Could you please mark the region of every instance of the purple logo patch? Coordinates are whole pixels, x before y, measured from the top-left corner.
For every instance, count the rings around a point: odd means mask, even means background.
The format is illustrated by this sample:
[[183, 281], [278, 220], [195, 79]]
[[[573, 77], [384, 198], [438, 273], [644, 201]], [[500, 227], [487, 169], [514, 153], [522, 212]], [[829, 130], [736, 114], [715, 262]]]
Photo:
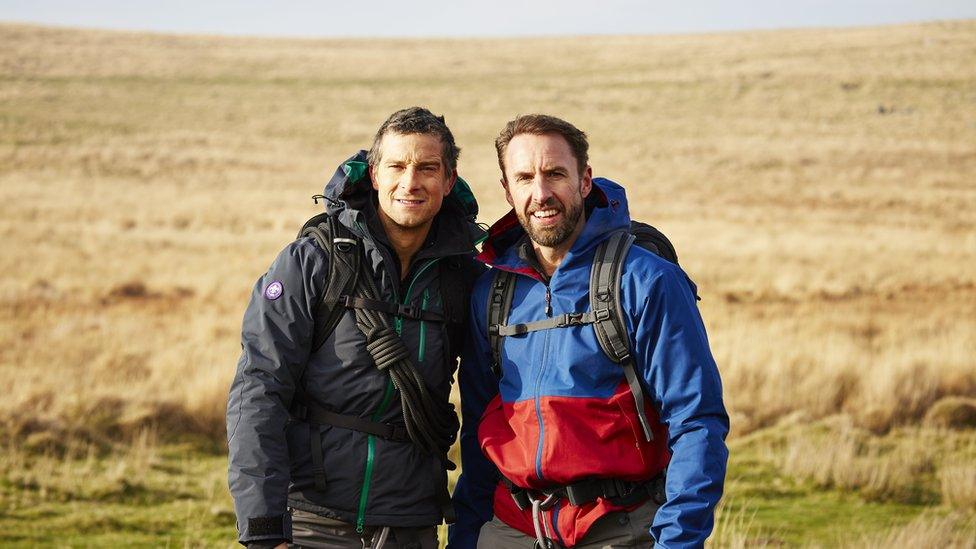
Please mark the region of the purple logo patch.
[[283, 286], [281, 282], [276, 280], [269, 284], [266, 288], [264, 294], [267, 299], [271, 300], [275, 300], [281, 296], [283, 292]]

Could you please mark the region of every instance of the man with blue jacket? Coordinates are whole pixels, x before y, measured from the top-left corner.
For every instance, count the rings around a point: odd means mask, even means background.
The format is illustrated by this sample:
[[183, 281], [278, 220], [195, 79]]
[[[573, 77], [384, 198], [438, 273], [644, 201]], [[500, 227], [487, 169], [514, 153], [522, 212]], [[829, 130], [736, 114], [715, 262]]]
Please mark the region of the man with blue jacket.
[[[458, 522], [450, 529], [450, 548], [612, 547], [701, 547], [713, 528], [714, 509], [722, 494], [728, 452], [724, 442], [729, 428], [718, 370], [711, 355], [691, 282], [679, 267], [642, 248], [630, 246], [619, 273], [619, 304], [636, 377], [630, 384], [624, 369], [603, 352], [593, 325], [583, 321], [590, 306], [589, 286], [595, 253], [601, 243], [631, 226], [624, 189], [609, 180], [592, 177], [585, 134], [568, 122], [547, 115], [526, 115], [509, 122], [495, 142], [506, 198], [513, 210], [492, 226], [480, 259], [494, 268], [477, 280], [471, 302], [471, 339], [464, 352], [459, 373], [463, 423], [461, 436], [462, 474], [454, 494]], [[500, 271], [515, 273], [506, 325], [489, 325], [488, 315]], [[638, 409], [635, 385], [643, 387], [642, 409]], [[505, 335], [494, 351], [492, 336]]]

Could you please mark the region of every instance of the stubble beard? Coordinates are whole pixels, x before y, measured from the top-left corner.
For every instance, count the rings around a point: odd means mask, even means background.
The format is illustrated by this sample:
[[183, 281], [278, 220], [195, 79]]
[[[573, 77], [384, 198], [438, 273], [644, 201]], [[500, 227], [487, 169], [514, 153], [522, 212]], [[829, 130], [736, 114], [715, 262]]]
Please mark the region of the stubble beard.
[[563, 209], [564, 215], [563, 221], [556, 226], [542, 229], [534, 227], [531, 222], [533, 218], [532, 213], [539, 210], [550, 208], [558, 204], [553, 199], [529, 212], [517, 212], [520, 223], [532, 241], [541, 246], [550, 247], [556, 247], [565, 242], [573, 233], [583, 213], [583, 203], [582, 196], [578, 196], [578, 200], [574, 200], [568, 207]]

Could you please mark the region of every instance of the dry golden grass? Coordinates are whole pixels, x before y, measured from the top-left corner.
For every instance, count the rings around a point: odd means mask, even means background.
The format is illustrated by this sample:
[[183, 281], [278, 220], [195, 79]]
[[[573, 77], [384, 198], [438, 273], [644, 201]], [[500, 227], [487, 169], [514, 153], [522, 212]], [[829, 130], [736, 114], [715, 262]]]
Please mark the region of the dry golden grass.
[[907, 525], [900, 527], [895, 527], [882, 534], [873, 536], [863, 536], [853, 541], [849, 539], [844, 543], [838, 544], [843, 547], [882, 549], [897, 547], [910, 547], [972, 549], [976, 546], [976, 537], [972, 536], [976, 528], [976, 524], [970, 519], [955, 515], [941, 516], [931, 516], [923, 515]]
[[0, 297], [0, 379], [7, 390], [0, 406], [0, 425], [17, 439], [50, 445], [39, 432], [89, 439], [131, 439], [148, 427], [164, 436], [189, 432], [220, 440], [226, 391], [237, 358], [239, 321], [252, 283], [315, 208], [310, 201], [338, 162], [368, 142], [376, 126], [394, 109], [420, 103], [445, 114], [464, 150], [460, 169], [481, 200], [484, 221], [504, 213], [491, 141], [502, 125], [516, 113], [543, 111], [567, 117], [590, 134], [594, 171], [627, 186], [634, 214], [669, 233], [704, 299], [701, 306], [724, 380], [735, 433], [749, 432], [795, 412], [811, 420], [842, 412], [876, 433], [918, 421], [939, 398], [976, 394], [976, 21], [863, 29], [753, 32], [690, 36], [499, 40], [277, 40], [173, 36], [0, 26], [0, 233], [4, 240]]
[[811, 424], [782, 425], [777, 429], [762, 432], [753, 437], [762, 461], [773, 464], [786, 476], [807, 481], [818, 489], [835, 489], [856, 494], [866, 501], [892, 502], [910, 504], [929, 504], [940, 503], [963, 509], [969, 509], [976, 494], [973, 462], [976, 463], [976, 433], [913, 427], [898, 429], [881, 438], [853, 425], [848, 416], [837, 416]]
[[976, 510], [976, 443], [970, 447], [969, 451], [959, 456], [954, 456], [940, 468], [938, 477], [943, 501], [957, 508]]
[[[930, 424], [943, 425], [948, 405], [976, 398], [976, 63], [976, 20], [866, 29], [784, 31], [657, 37], [496, 40], [273, 40], [131, 34], [0, 25], [0, 306], [0, 436], [5, 509], [18, 513], [61, 501], [88, 505], [49, 524], [90, 542], [90, 532], [124, 530], [91, 509], [109, 502], [153, 501], [128, 529], [152, 528], [145, 543], [158, 542], [162, 531], [229, 543], [230, 533], [207, 528], [232, 521], [219, 463], [191, 464], [160, 455], [154, 440], [190, 433], [220, 443], [226, 390], [236, 361], [240, 318], [252, 283], [315, 208], [310, 201], [339, 161], [367, 143], [382, 119], [396, 108], [420, 103], [445, 114], [464, 150], [460, 169], [481, 200], [484, 221], [504, 213], [491, 141], [504, 123], [517, 113], [540, 111], [564, 116], [589, 132], [595, 172], [627, 186], [634, 214], [668, 233], [704, 297], [701, 306], [723, 377], [735, 436], [786, 421], [805, 427], [776, 429], [761, 456], [784, 474], [817, 487], [838, 487], [884, 502], [936, 500], [962, 512], [975, 504], [972, 435], [910, 428], [928, 414]], [[859, 546], [972, 546], [972, 516], [935, 513], [868, 538], [849, 531], [838, 543]], [[777, 500], [756, 494], [766, 513], [758, 518], [747, 503], [719, 513], [713, 546], [782, 545], [780, 534], [760, 529]]]

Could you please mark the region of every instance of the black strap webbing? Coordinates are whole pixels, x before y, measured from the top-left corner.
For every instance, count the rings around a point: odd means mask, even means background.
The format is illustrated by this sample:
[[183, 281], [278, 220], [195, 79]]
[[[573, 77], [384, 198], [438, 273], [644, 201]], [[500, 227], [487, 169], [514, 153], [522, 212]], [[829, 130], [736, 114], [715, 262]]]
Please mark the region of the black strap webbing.
[[293, 419], [309, 423], [309, 435], [311, 451], [312, 472], [316, 489], [323, 493], [326, 489], [327, 483], [326, 479], [320, 425], [328, 425], [364, 432], [386, 439], [401, 442], [409, 442], [410, 439], [404, 426], [375, 422], [355, 416], [336, 413], [326, 409], [315, 403], [300, 404], [296, 402], [293, 406], [292, 415]]
[[501, 377], [502, 335], [493, 327], [506, 325], [513, 300], [516, 280], [515, 274], [504, 270], [496, 269], [489, 296], [487, 311], [488, 334], [492, 356], [491, 368], [496, 377]]
[[309, 423], [312, 470], [316, 491], [325, 492], [327, 485], [324, 464], [324, 458], [322, 449], [322, 445], [320, 425]]
[[321, 214], [308, 222], [301, 232], [300, 237], [312, 236], [319, 247], [329, 255], [329, 272], [322, 298], [315, 311], [315, 318], [311, 353], [317, 351], [324, 343], [340, 321], [345, 311], [339, 304], [342, 297], [353, 292], [358, 274], [362, 251], [358, 238], [332, 216], [325, 216]]
[[314, 405], [308, 408], [306, 419], [309, 423], [334, 426], [362, 432], [398, 442], [410, 442], [409, 437], [404, 426], [371, 421], [357, 416], [340, 414]]
[[354, 309], [365, 309], [383, 312], [393, 315], [414, 320], [421, 320], [431, 322], [444, 322], [444, 316], [438, 313], [431, 311], [423, 310], [418, 307], [399, 304], [381, 300], [372, 299], [349, 295], [344, 295], [341, 299], [342, 304], [347, 308]]
[[666, 498], [665, 493], [666, 476], [664, 470], [650, 479], [643, 481], [630, 481], [608, 478], [589, 478], [565, 485], [552, 486], [537, 490], [531, 490], [520, 487], [503, 476], [501, 481], [507, 487], [520, 510], [531, 508], [531, 497], [542, 498], [553, 495], [566, 499], [571, 505], [579, 507], [602, 498], [617, 506], [630, 506], [652, 498], [659, 504], [663, 504]]
[[605, 354], [613, 361], [621, 365], [634, 400], [635, 408], [645, 439], [649, 442], [654, 439], [646, 413], [646, 402], [643, 387], [630, 352], [629, 339], [623, 317], [620, 296], [620, 283], [623, 263], [636, 237], [625, 231], [619, 231], [600, 243], [596, 251], [593, 265], [591, 270], [589, 291], [591, 311], [607, 311], [593, 325], [599, 343]]

